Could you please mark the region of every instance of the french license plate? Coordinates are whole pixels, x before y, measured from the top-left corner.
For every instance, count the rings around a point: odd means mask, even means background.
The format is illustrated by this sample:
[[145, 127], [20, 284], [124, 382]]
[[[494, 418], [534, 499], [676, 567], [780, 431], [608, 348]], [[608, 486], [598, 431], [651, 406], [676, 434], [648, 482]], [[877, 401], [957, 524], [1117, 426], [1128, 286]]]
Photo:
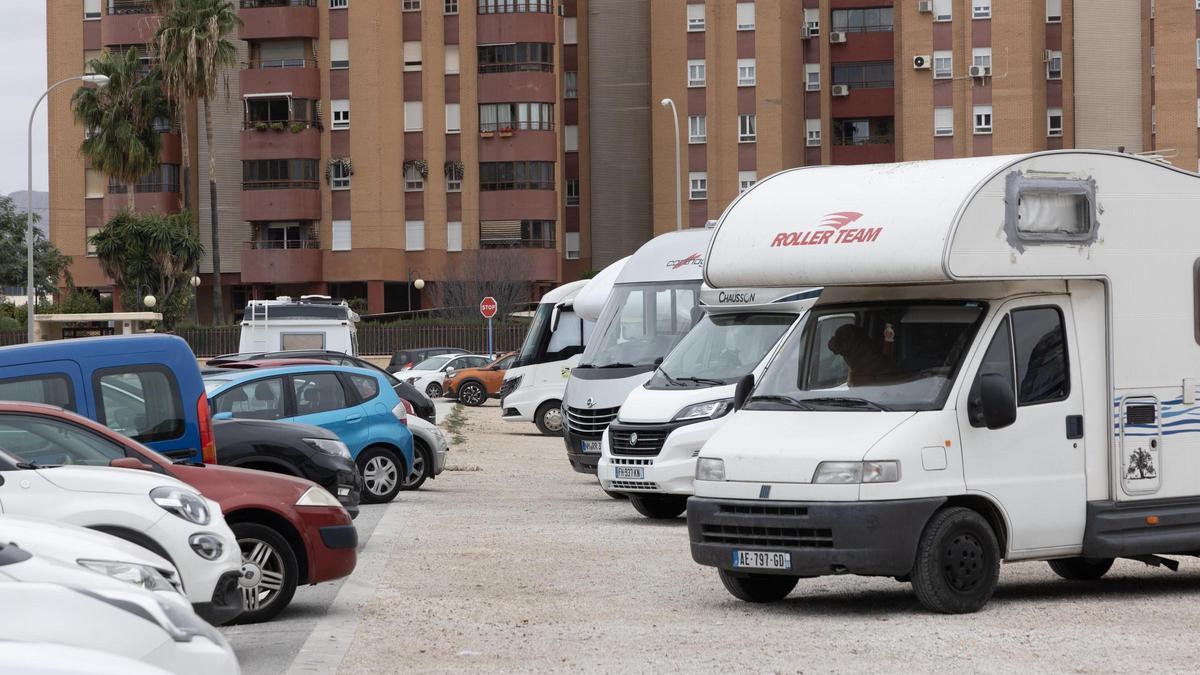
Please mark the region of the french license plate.
[[623, 479], [644, 480], [644, 467], [614, 466], [616, 480], [617, 479]]
[[782, 552], [754, 551], [736, 550], [733, 553], [733, 567], [740, 568], [776, 569], [791, 570], [790, 553]]
[[599, 454], [601, 451], [601, 440], [581, 440], [582, 448], [582, 452]]

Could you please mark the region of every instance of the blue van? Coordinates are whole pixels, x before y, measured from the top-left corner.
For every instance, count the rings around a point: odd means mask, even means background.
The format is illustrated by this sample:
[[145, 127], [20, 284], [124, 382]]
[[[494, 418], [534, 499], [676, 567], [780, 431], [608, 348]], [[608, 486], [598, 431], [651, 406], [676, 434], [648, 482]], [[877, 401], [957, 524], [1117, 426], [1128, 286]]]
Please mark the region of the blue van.
[[173, 335], [145, 334], [61, 340], [0, 348], [0, 400], [46, 403], [58, 406], [97, 421], [173, 459], [216, 463], [215, 443], [205, 390], [196, 358], [185, 341]]

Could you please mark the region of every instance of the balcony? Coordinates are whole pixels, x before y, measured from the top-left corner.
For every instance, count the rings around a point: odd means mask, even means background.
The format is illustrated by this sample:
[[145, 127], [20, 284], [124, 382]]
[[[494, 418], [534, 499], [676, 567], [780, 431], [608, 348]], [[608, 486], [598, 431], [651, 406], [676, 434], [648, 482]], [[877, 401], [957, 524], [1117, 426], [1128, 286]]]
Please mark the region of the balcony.
[[839, 145], [835, 143], [831, 149], [831, 156], [832, 164], [841, 165], [888, 163], [895, 161], [895, 149], [894, 140], [891, 136], [872, 138], [871, 142], [849, 145]]
[[557, 218], [557, 192], [552, 189], [508, 189], [510, 190], [480, 191], [479, 196], [479, 219], [489, 221], [541, 219], [550, 220]]
[[[140, 185], [134, 195], [134, 210], [143, 213], [156, 211], [165, 214], [171, 214], [179, 211], [181, 198], [178, 184], [166, 186], [161, 186], [159, 191], [143, 192]], [[127, 189], [123, 186], [114, 190], [114, 186], [110, 186], [110, 192], [103, 197], [103, 218], [105, 223], [112, 218], [117, 212], [129, 206]]]
[[522, 12], [502, 12], [488, 13], [482, 9], [476, 20], [477, 45], [487, 45], [528, 42], [554, 43], [557, 39], [555, 28], [557, 17], [553, 12], [530, 11]]
[[316, 39], [320, 36], [319, 11], [316, 5], [316, 0], [241, 0], [239, 15], [243, 22], [239, 32], [239, 37], [244, 40], [257, 40], [304, 37]]
[[480, 128], [480, 141], [478, 145], [479, 162], [506, 162], [527, 160], [556, 161], [558, 152], [557, 137], [552, 124], [542, 125], [538, 128], [522, 128], [518, 125], [507, 125], [483, 124]]
[[150, 42], [159, 25], [159, 18], [154, 12], [152, 3], [145, 0], [110, 0], [107, 7], [107, 12], [101, 19], [101, 42], [104, 46], [143, 44]]
[[319, 159], [321, 155], [321, 131], [304, 120], [281, 120], [272, 122], [245, 122], [245, 128], [241, 133], [241, 159], [247, 160], [305, 158]]
[[290, 92], [294, 98], [305, 99], [320, 99], [320, 73], [317, 62], [310, 59], [297, 58], [293, 59], [281, 59], [255, 60], [239, 73], [240, 90], [243, 95], [279, 92]]
[[[242, 283], [271, 283], [278, 284], [314, 282], [322, 280], [323, 254], [317, 240], [287, 241], [272, 241], [247, 242], [242, 253], [241, 277]], [[299, 247], [286, 247], [298, 244]]]
[[242, 185], [241, 204], [241, 215], [243, 221], [255, 221], [321, 220], [321, 194], [319, 180], [265, 180], [263, 181], [244, 181]]

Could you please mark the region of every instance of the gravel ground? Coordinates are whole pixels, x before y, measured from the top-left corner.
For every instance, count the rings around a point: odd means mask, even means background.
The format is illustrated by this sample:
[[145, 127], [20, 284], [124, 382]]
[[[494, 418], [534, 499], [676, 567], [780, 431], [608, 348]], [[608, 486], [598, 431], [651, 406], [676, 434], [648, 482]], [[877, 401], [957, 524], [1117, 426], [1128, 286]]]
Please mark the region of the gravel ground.
[[466, 441], [451, 450], [451, 470], [390, 509], [403, 509], [404, 534], [391, 552], [390, 569], [361, 613], [357, 633], [340, 670], [346, 673], [477, 671], [588, 671], [919, 672], [930, 671], [1041, 672], [1196, 671], [1196, 629], [1200, 609], [1200, 563], [1185, 559], [1179, 573], [1123, 560], [1100, 582], [1075, 583], [1058, 580], [1043, 562], [1004, 566], [997, 595], [983, 612], [967, 616], [939, 616], [921, 610], [909, 586], [889, 579], [832, 577], [803, 581], [784, 603], [756, 607], [729, 597], [713, 569], [697, 566], [689, 556], [685, 519], [663, 524], [640, 518], [626, 502], [610, 500], [592, 478], [571, 471], [560, 439], [540, 437], [531, 426], [501, 423], [495, 404], [467, 410]]

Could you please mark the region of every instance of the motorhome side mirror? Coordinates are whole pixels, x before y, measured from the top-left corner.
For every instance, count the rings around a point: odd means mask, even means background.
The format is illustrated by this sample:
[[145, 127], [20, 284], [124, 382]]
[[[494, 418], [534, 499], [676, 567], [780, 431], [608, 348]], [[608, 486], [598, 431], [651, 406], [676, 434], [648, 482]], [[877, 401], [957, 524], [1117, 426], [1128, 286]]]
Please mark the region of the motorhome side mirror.
[[151, 470], [152, 467], [139, 459], [132, 457], [122, 457], [110, 460], [109, 466], [115, 468], [121, 468], [141, 470]]
[[653, 362], [654, 366], [657, 367], [661, 365], [663, 361], [663, 357], [656, 357]]
[[735, 388], [733, 404], [735, 410], [741, 409], [745, 403], [754, 387], [755, 379], [753, 373], [748, 373], [741, 378], [737, 383]]
[[212, 416], [213, 421], [228, 420], [234, 419], [232, 412], [218, 412]]
[[555, 305], [552, 310], [550, 325], [550, 332], [552, 333], [556, 331], [558, 327], [559, 323], [560, 315], [560, 307], [557, 305]]
[[982, 375], [980, 382], [980, 403], [985, 424], [988, 429], [998, 429], [1006, 427], [1014, 423], [1016, 418], [1017, 408], [1014, 394], [1010, 383], [1003, 375], [995, 373], [987, 373]]

